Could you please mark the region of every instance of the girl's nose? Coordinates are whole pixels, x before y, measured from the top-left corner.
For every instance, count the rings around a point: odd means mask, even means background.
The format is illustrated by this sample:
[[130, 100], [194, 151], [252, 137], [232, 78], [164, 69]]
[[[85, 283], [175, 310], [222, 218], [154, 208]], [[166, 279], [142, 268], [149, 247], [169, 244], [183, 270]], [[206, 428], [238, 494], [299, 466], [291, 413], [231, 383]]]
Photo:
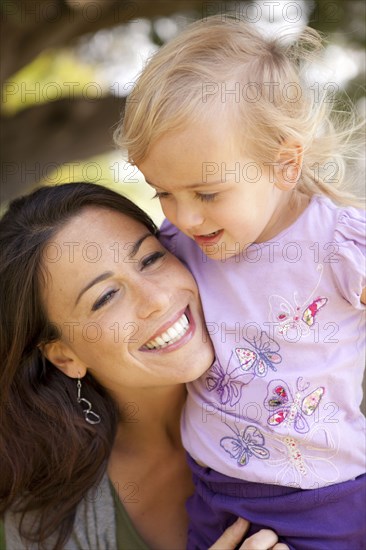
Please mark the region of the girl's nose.
[[176, 224], [181, 230], [191, 232], [193, 228], [197, 228], [203, 224], [204, 220], [204, 216], [200, 204], [192, 204], [192, 202], [187, 203], [178, 203], [176, 209]]

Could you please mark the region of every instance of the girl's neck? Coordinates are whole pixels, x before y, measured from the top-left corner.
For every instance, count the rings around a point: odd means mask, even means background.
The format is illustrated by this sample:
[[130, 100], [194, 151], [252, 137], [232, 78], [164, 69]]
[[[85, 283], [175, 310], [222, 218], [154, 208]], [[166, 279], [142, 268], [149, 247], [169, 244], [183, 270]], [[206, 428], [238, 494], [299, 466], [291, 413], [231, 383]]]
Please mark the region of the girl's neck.
[[268, 241], [274, 238], [295, 223], [307, 207], [310, 201], [309, 197], [296, 191], [289, 196], [284, 193], [283, 195], [283, 199], [278, 205], [270, 222], [259, 237], [256, 242], [260, 243]]

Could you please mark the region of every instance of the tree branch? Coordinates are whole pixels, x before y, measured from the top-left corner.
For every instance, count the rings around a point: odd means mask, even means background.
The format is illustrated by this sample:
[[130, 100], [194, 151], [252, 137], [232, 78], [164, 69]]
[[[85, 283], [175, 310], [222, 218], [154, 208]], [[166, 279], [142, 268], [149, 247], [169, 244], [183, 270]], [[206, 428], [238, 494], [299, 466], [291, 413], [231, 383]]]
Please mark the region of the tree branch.
[[112, 134], [118, 121], [125, 102], [124, 98], [107, 96], [96, 100], [80, 99], [69, 100], [65, 99], [47, 103], [22, 111], [12, 117], [1, 117], [1, 124], [0, 145], [2, 153], [1, 174], [1, 200], [6, 202], [28, 190], [60, 165], [64, 163], [81, 160], [114, 149]]
[[45, 49], [69, 46], [81, 35], [142, 18], [153, 19], [160, 16], [167, 16], [179, 11], [200, 10], [205, 3], [199, 0], [141, 0], [74, 0], [68, 4], [61, 0], [9, 0], [1, 4], [2, 27], [1, 38], [1, 50], [6, 53], [3, 57], [0, 69], [0, 80], [3, 86], [4, 81], [30, 62]]

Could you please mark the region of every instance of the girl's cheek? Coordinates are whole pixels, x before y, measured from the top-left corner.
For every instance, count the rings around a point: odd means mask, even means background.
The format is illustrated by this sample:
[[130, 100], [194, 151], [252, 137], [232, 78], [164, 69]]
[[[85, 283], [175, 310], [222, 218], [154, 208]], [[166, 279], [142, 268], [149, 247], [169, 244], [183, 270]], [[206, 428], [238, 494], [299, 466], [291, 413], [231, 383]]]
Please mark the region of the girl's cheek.
[[165, 215], [168, 219], [170, 219], [174, 220], [175, 218], [175, 210], [172, 206], [171, 204], [167, 204], [167, 201], [164, 201], [164, 204], [162, 204], [162, 208]]

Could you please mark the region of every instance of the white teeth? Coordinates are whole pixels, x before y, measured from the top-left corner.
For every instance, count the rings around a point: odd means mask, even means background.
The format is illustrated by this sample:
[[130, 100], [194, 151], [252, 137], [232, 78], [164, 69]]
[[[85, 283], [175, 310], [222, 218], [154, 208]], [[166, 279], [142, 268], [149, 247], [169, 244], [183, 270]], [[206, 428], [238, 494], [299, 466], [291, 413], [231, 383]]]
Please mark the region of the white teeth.
[[143, 347], [145, 347], [148, 349], [158, 349], [162, 348], [179, 340], [187, 331], [189, 327], [189, 322], [187, 317], [184, 313], [178, 321], [177, 321], [163, 333], [146, 343]]
[[178, 336], [179, 332], [178, 333], [176, 329], [175, 331], [174, 324], [172, 328], [171, 326], [167, 331], [168, 335], [169, 335], [170, 339], [175, 337]]
[[189, 322], [187, 317], [184, 313], [181, 319], [183, 320], [181, 321], [184, 327], [185, 327], [189, 325]]

